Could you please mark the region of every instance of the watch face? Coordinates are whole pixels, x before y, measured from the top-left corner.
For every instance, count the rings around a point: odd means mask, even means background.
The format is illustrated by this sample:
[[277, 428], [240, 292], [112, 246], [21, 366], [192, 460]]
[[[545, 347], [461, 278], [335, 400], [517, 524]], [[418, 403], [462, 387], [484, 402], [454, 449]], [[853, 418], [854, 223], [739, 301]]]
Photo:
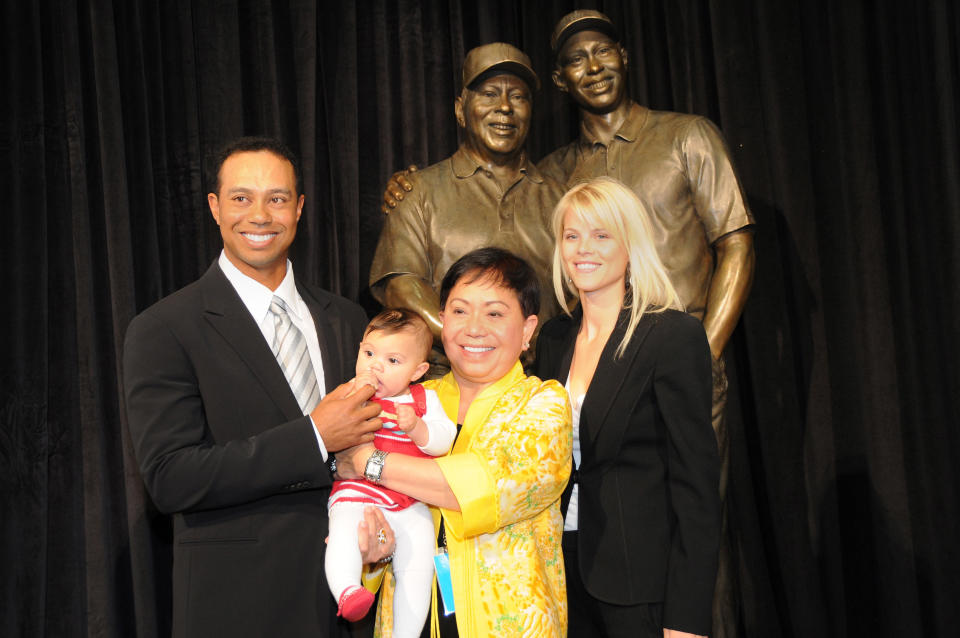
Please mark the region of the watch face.
[[365, 478], [371, 482], [378, 483], [382, 474], [384, 459], [386, 455], [383, 451], [377, 450], [373, 454], [368, 460], [365, 469]]

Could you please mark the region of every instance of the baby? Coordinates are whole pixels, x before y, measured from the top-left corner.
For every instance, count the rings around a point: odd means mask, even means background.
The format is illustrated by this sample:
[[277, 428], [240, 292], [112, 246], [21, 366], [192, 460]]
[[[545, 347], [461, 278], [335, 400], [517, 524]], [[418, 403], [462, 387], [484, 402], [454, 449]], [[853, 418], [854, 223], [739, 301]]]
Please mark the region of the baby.
[[[396, 545], [393, 561], [396, 590], [393, 608], [393, 637], [419, 636], [429, 611], [434, 571], [435, 536], [432, 516], [427, 506], [407, 496], [362, 479], [335, 481], [329, 501], [329, 540], [326, 552], [325, 571], [331, 591], [338, 602], [338, 615], [352, 622], [366, 615], [375, 597], [361, 585], [362, 564], [357, 541], [357, 531], [365, 507], [371, 504], [381, 508], [395, 535]], [[440, 456], [449, 452], [456, 435], [456, 426], [446, 415], [435, 392], [411, 383], [421, 377], [428, 368], [427, 358], [433, 341], [428, 325], [416, 313], [406, 310], [386, 310], [370, 321], [360, 345], [356, 367], [355, 388], [367, 383], [377, 389], [372, 399], [381, 405], [383, 426], [375, 435], [375, 447], [386, 452], [425, 456]]]

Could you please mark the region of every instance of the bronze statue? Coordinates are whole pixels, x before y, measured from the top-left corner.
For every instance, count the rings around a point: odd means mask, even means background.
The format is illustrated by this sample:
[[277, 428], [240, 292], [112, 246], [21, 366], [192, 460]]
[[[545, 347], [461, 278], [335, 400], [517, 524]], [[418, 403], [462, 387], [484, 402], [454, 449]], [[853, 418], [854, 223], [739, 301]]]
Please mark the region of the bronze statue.
[[[740, 317], [752, 284], [755, 262], [752, 227], [754, 220], [748, 209], [723, 138], [713, 123], [700, 116], [650, 110], [629, 99], [626, 88], [627, 55], [614, 24], [606, 15], [594, 10], [578, 10], [564, 16], [557, 24], [550, 41], [555, 57], [554, 84], [580, 107], [580, 138], [546, 156], [538, 165], [542, 173], [569, 187], [584, 179], [604, 175], [615, 177], [633, 189], [653, 213], [659, 254], [688, 312], [702, 320], [714, 359], [713, 423], [722, 461], [720, 492], [724, 510], [720, 562], [714, 606], [714, 638], [728, 638], [736, 635], [738, 597], [730, 550], [725, 493], [729, 474], [729, 449], [724, 417], [727, 388], [723, 352]], [[415, 190], [415, 171], [393, 177], [384, 194], [384, 212], [389, 212]]]
[[[438, 287], [448, 267], [461, 256], [478, 247], [493, 246], [504, 248], [524, 258], [535, 268], [543, 291], [551, 290], [551, 263], [553, 240], [549, 225], [550, 213], [562, 194], [561, 185], [543, 177], [526, 155], [524, 147], [532, 116], [532, 91], [540, 87], [527, 55], [506, 43], [492, 43], [472, 49], [467, 55], [463, 67], [463, 88], [453, 107], [458, 124], [464, 131], [464, 141], [452, 156], [408, 177], [414, 192], [400, 203], [386, 221], [371, 265], [370, 282], [373, 295], [386, 306], [408, 308], [422, 315], [438, 337], [440, 329]], [[542, 294], [540, 325], [559, 310], [552, 295]], [[431, 374], [442, 371], [434, 367]]]
[[753, 219], [747, 207], [724, 140], [712, 122], [703, 117], [650, 110], [632, 101], [625, 90], [628, 55], [611, 20], [596, 10], [578, 10], [561, 18], [550, 41], [555, 55], [554, 84], [580, 107], [580, 138], [545, 157], [538, 165], [542, 171], [569, 186], [583, 179], [603, 175], [615, 177], [633, 189], [653, 213], [659, 253], [687, 311], [702, 320], [714, 359], [713, 423], [722, 460], [720, 493], [724, 506], [720, 562], [714, 602], [714, 638], [736, 636], [737, 595], [731, 558], [725, 495], [729, 471], [729, 447], [724, 418], [727, 384], [722, 355], [746, 302], [754, 273]]

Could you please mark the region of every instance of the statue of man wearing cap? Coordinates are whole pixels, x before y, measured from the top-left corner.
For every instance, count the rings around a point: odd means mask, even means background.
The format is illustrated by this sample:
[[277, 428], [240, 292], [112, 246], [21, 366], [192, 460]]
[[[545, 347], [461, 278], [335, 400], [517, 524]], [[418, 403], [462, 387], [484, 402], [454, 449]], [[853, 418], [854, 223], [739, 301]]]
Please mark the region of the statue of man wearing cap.
[[[370, 284], [374, 296], [386, 306], [408, 308], [422, 315], [438, 337], [440, 329], [438, 289], [446, 271], [453, 262], [476, 247], [491, 246], [507, 249], [528, 261], [537, 273], [543, 290], [551, 290], [552, 235], [549, 226], [550, 213], [562, 194], [562, 187], [552, 179], [545, 179], [526, 155], [524, 147], [532, 117], [532, 91], [540, 86], [527, 55], [508, 43], [491, 43], [469, 50], [462, 69], [463, 87], [453, 106], [457, 122], [464, 132], [464, 141], [452, 156], [408, 176], [412, 191], [386, 219], [371, 267]], [[542, 295], [540, 326], [559, 309], [551, 295]], [[431, 375], [442, 371], [433, 367]]]
[[[752, 282], [755, 262], [751, 216], [724, 141], [716, 127], [705, 117], [647, 109], [630, 99], [625, 86], [628, 55], [610, 18], [595, 10], [577, 10], [560, 19], [550, 40], [555, 55], [554, 84], [574, 101], [580, 112], [580, 137], [544, 158], [538, 165], [541, 171], [569, 187], [584, 179], [604, 175], [617, 178], [635, 191], [651, 211], [659, 254], [687, 312], [702, 320], [714, 359], [713, 425], [717, 436], [722, 461], [720, 493], [724, 500], [730, 458], [723, 416], [727, 387], [722, 355], [742, 311]], [[720, 561], [713, 607], [713, 638], [736, 636], [736, 610], [728, 543], [726, 510], [724, 506]]]

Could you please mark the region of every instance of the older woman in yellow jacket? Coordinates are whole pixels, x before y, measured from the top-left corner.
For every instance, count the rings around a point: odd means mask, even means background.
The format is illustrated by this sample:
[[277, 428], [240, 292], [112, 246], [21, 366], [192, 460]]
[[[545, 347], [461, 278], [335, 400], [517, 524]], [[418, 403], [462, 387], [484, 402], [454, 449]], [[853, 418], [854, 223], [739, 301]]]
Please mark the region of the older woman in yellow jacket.
[[[497, 636], [564, 637], [567, 629], [566, 591], [561, 547], [562, 529], [559, 501], [571, 469], [572, 432], [567, 394], [559, 383], [526, 376], [518, 360], [536, 331], [539, 291], [536, 276], [527, 262], [502, 249], [485, 248], [468, 253], [449, 268], [441, 287], [442, 340], [451, 365], [451, 374], [425, 384], [436, 391], [449, 417], [462, 426], [450, 455], [433, 460], [397, 455], [377, 459], [370, 445], [337, 454], [338, 471], [345, 478], [374, 474], [381, 484], [437, 507], [442, 514], [453, 591], [456, 632], [463, 637]], [[377, 625], [381, 636], [390, 636], [390, 604], [381, 603]], [[384, 585], [384, 599], [389, 599], [392, 593], [389, 577]], [[450, 636], [451, 622], [442, 631], [444, 638]]]

